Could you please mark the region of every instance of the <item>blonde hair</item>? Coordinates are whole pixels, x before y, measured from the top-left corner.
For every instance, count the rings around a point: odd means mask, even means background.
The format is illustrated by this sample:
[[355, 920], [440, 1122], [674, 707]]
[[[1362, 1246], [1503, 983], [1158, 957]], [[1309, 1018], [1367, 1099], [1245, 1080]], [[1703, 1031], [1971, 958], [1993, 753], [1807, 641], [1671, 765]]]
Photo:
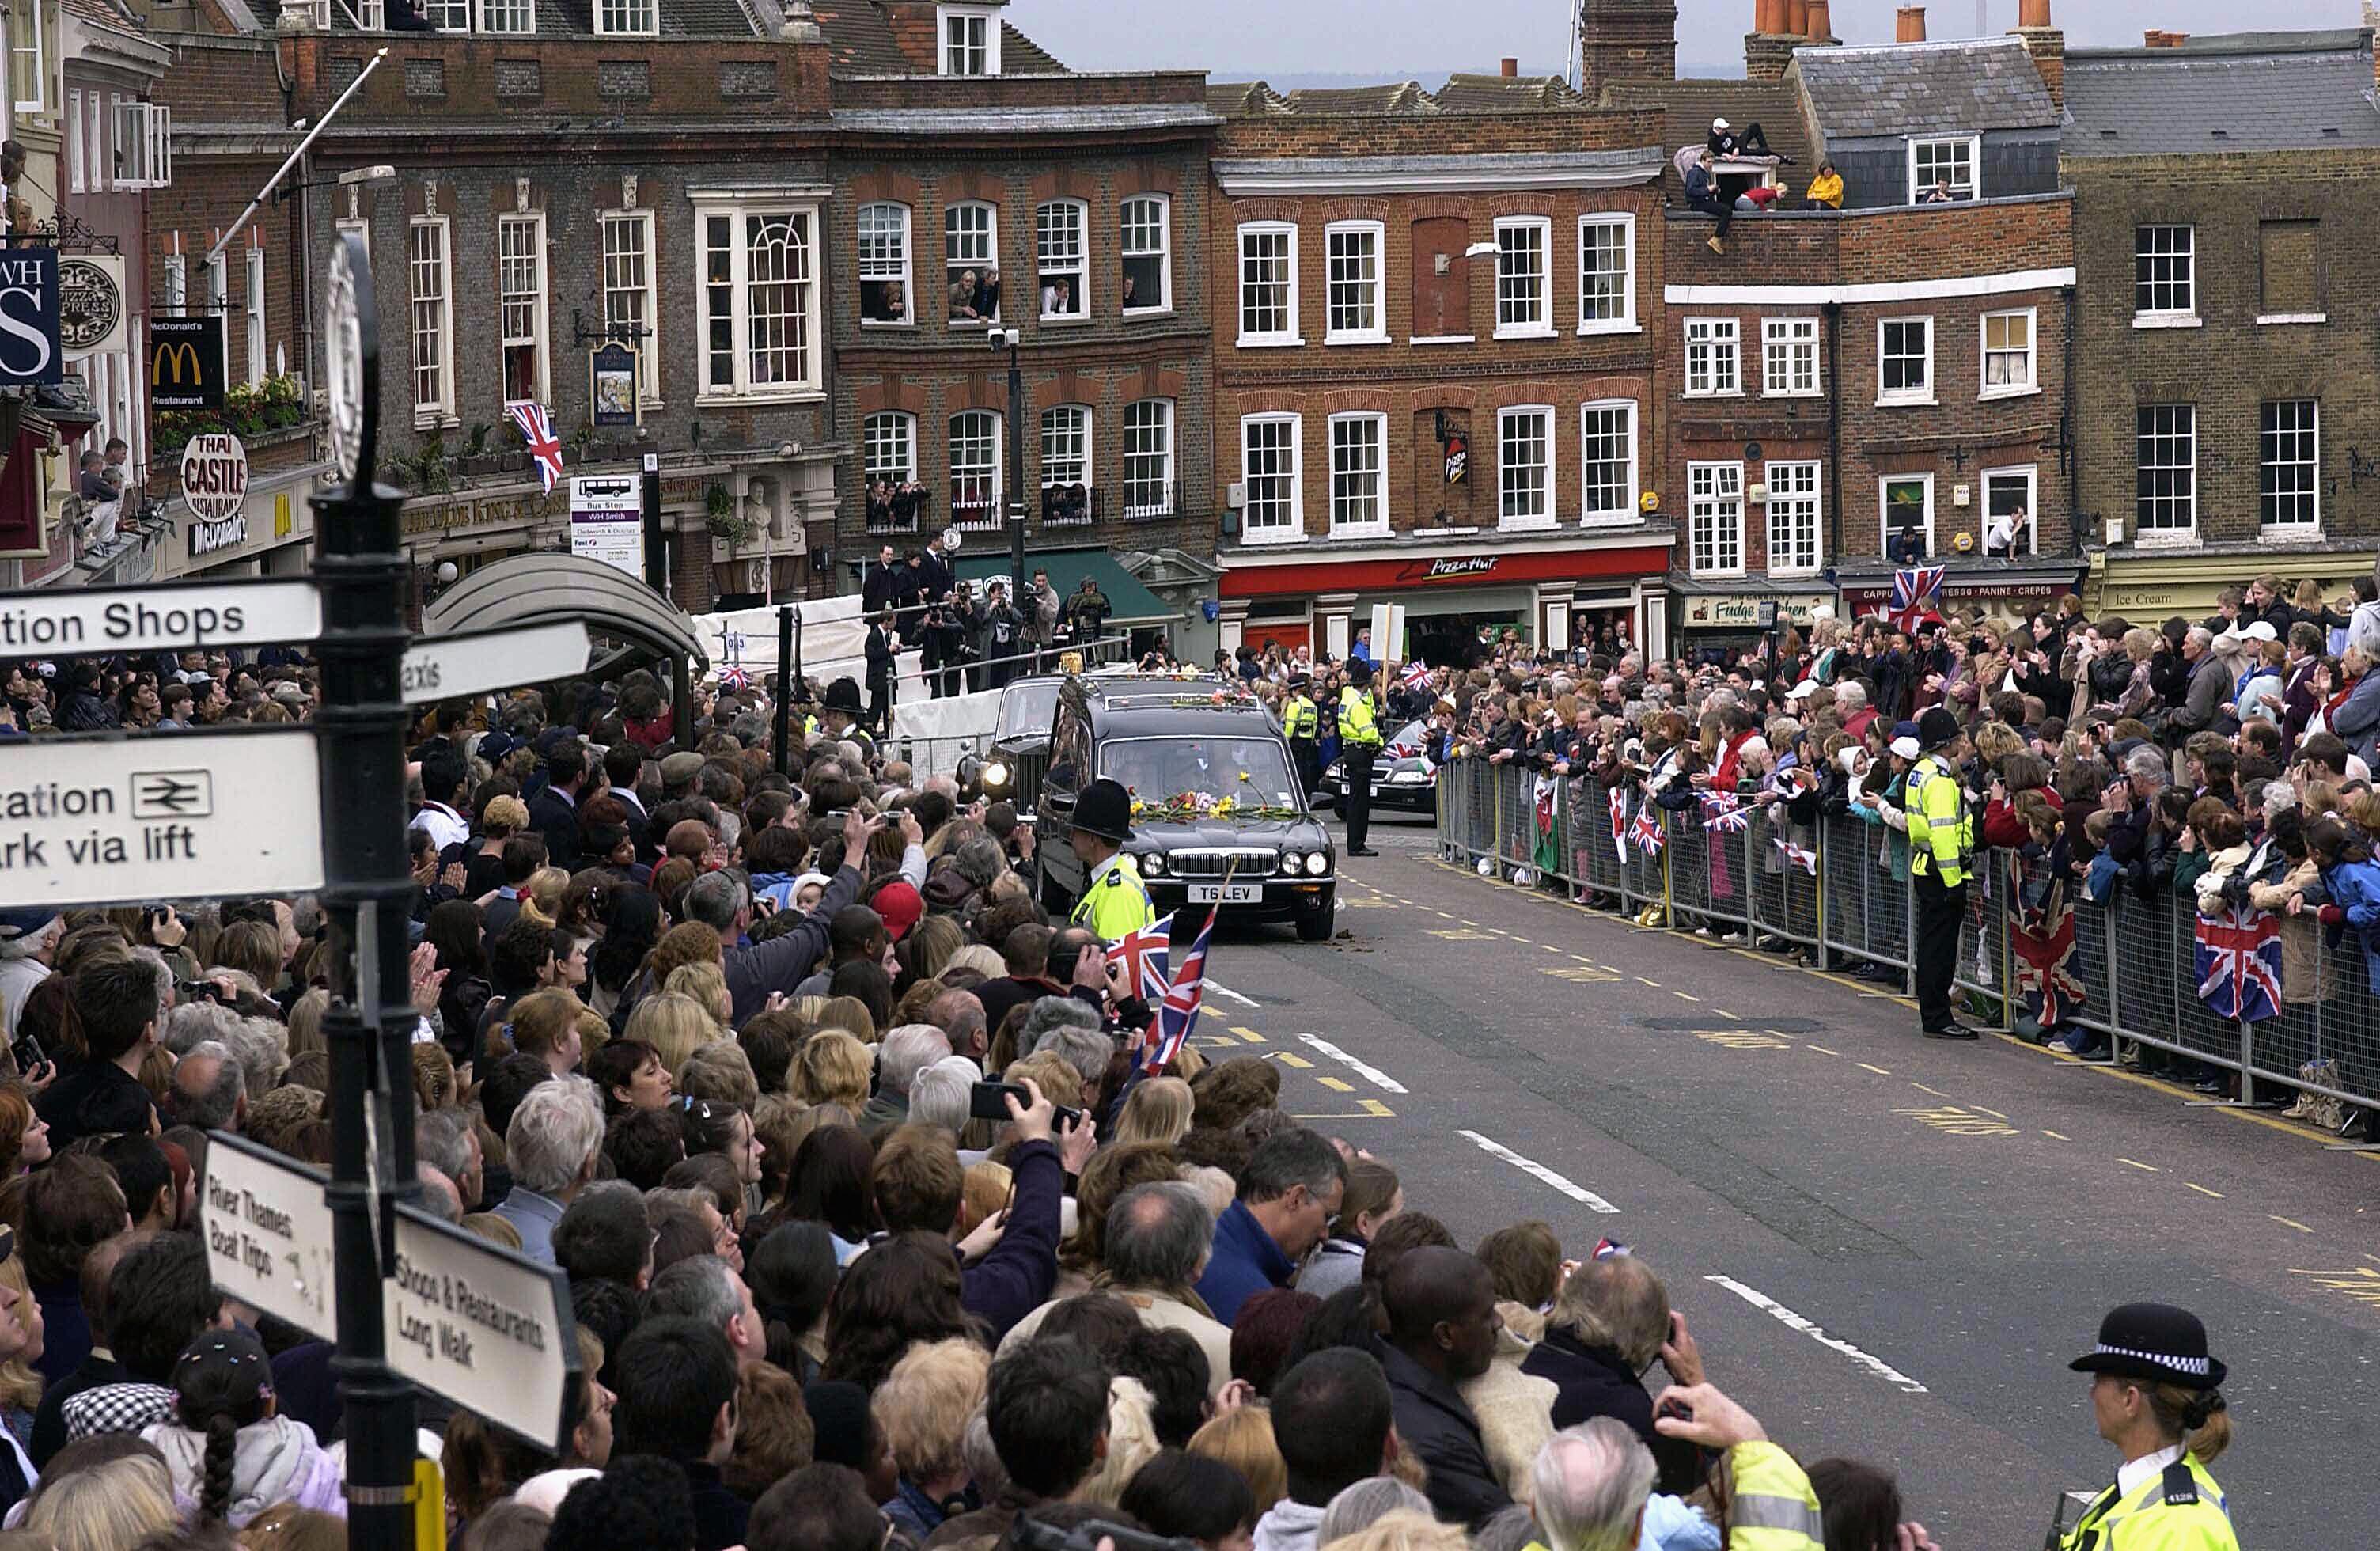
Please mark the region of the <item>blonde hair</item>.
[[964, 1444], [968, 1422], [986, 1396], [990, 1358], [987, 1350], [972, 1339], [954, 1338], [910, 1346], [875, 1392], [870, 1406], [886, 1445], [905, 1478], [917, 1483], [952, 1474], [965, 1468]]
[[305, 992], [291, 1008], [287, 1022], [287, 1053], [293, 1059], [311, 1051], [328, 1051], [327, 1041], [322, 1031], [331, 995], [326, 988], [315, 988]]
[[1251, 1488], [1257, 1514], [1260, 1518], [1287, 1495], [1286, 1464], [1275, 1439], [1269, 1412], [1262, 1406], [1245, 1405], [1203, 1424], [1188, 1441], [1188, 1452], [1219, 1461], [1237, 1470]]
[[878, 1033], [873, 1015], [865, 1002], [855, 997], [846, 995], [820, 999], [813, 1027], [820, 1030], [837, 1029], [848, 1032], [864, 1043], [874, 1043]]
[[2160, 1385], [2144, 1392], [2158, 1424], [2168, 1436], [2181, 1438], [2188, 1452], [2203, 1465], [2210, 1465], [2225, 1452], [2232, 1440], [2233, 1429], [2227, 1405], [2219, 1390], [2197, 1391], [2172, 1385]]
[[623, 1036], [652, 1045], [674, 1079], [687, 1059], [696, 1049], [720, 1036], [718, 1024], [710, 1010], [698, 999], [674, 991], [664, 990], [638, 1000], [630, 1015]]
[[561, 902], [569, 885], [570, 874], [558, 866], [548, 866], [538, 869], [521, 891], [521, 913], [551, 929], [558, 923]]
[[694, 1098], [707, 1099], [751, 1109], [760, 1102], [758, 1083], [747, 1055], [732, 1038], [719, 1038], [700, 1048], [688, 1056], [678, 1077], [678, 1089]]
[[1166, 1076], [1143, 1081], [1133, 1087], [1118, 1121], [1111, 1144], [1150, 1140], [1170, 1145], [1178, 1141], [1190, 1130], [1194, 1102], [1188, 1083], [1180, 1077]]
[[1110, 1381], [1106, 1452], [1075, 1492], [1076, 1499], [1115, 1508], [1134, 1475], [1161, 1450], [1153, 1425], [1153, 1395], [1139, 1379], [1119, 1375]]
[[528, 828], [529, 818], [525, 803], [518, 796], [500, 795], [490, 800], [482, 810], [480, 823], [482, 833], [491, 840], [498, 840], [520, 832]]
[[705, 1009], [721, 1033], [728, 1032], [725, 1018], [717, 1009], [730, 1000], [723, 970], [718, 963], [696, 963], [681, 965], [671, 972], [662, 987], [663, 991], [693, 998]]
[[868, 1046], [844, 1030], [832, 1028], [820, 1030], [804, 1044], [788, 1072], [787, 1084], [794, 1098], [810, 1105], [841, 1104], [855, 1114], [867, 1103], [872, 1063]]
[[43, 1540], [56, 1551], [122, 1551], [157, 1532], [172, 1530], [178, 1522], [170, 1477], [161, 1460], [144, 1454], [125, 1456], [42, 1481], [23, 1518], [21, 1528]]
[[1467, 1551], [1470, 1541], [1462, 1526], [1439, 1523], [1431, 1514], [1408, 1509], [1392, 1509], [1362, 1529], [1329, 1544], [1345, 1551]]
[[[0, 1364], [0, 1402], [30, 1411], [39, 1407], [44, 1387], [43, 1377], [20, 1354]], [[19, 1311], [36, 1306], [22, 1256], [12, 1253], [0, 1266], [0, 1283], [16, 1292]]]
[[1078, 1109], [1083, 1105], [1082, 1074], [1062, 1055], [1052, 1048], [1013, 1061], [1002, 1073], [1002, 1081], [1020, 1084], [1030, 1078], [1055, 1107]]

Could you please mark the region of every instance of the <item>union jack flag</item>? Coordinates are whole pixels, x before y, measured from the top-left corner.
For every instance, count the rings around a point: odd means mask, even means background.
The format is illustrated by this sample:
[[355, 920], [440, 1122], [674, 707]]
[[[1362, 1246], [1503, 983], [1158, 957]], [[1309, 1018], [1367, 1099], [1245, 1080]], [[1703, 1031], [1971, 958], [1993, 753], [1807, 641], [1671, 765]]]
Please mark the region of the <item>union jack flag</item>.
[[1611, 824], [1611, 832], [1620, 863], [1624, 866], [1627, 861], [1628, 828], [1625, 794], [1623, 787], [1614, 786], [1609, 790], [1609, 802]]
[[2197, 992], [2211, 1011], [2222, 1017], [2253, 1022], [2275, 1016], [2281, 1007], [2281, 926], [2277, 915], [2236, 905], [2218, 915], [2199, 915], [2195, 925]]
[[1203, 1002], [1203, 978], [1209, 937], [1219, 913], [1218, 907], [1211, 910], [1187, 956], [1180, 963], [1160, 1005], [1158, 1016], [1144, 1042], [1141, 1070], [1148, 1074], [1160, 1073], [1174, 1060], [1195, 1027]]
[[1899, 569], [1894, 576], [1891, 603], [1887, 612], [1895, 628], [1905, 632], [1913, 631], [1933, 609], [1947, 573], [1947, 565], [1936, 565]]
[[2055, 1027], [2088, 1000], [2084, 987], [2069, 968], [2075, 948], [2074, 915], [2062, 880], [2053, 880], [2040, 907], [2021, 906], [2010, 912], [2010, 944], [2018, 959], [2017, 982], [2036, 1022], [2045, 1031]]
[[1659, 854], [1667, 837], [1655, 807], [1648, 806], [1635, 817], [1632, 829], [1632, 834], [1640, 851], [1648, 858]]
[[542, 405], [533, 402], [521, 402], [508, 406], [508, 415], [520, 430], [538, 469], [543, 492], [550, 494], [563, 473], [562, 446], [555, 433], [548, 412]]
[[1815, 850], [1795, 844], [1782, 834], [1773, 838], [1774, 844], [1787, 864], [1799, 866], [1809, 875], [1815, 876], [1817, 869], [1817, 857]]
[[1152, 1003], [1162, 1000], [1169, 988], [1168, 966], [1172, 915], [1169, 914], [1148, 927], [1129, 933], [1106, 950], [1105, 958], [1110, 964], [1123, 964], [1135, 988], [1134, 994]]
[[1704, 828], [1709, 832], [1742, 833], [1747, 830], [1751, 815], [1734, 794], [1705, 792], [1700, 798], [1704, 812]]
[[1402, 740], [1390, 743], [1384, 750], [1385, 757], [1390, 759], [1422, 757], [1426, 756], [1427, 750], [1421, 743]]
[[721, 669], [717, 677], [718, 685], [723, 690], [743, 690], [750, 687], [751, 681], [749, 673], [738, 666], [729, 666]]
[[1399, 680], [1401, 686], [1409, 690], [1422, 686], [1427, 683], [1431, 670], [1427, 664], [1418, 661], [1407, 662], [1401, 673]]

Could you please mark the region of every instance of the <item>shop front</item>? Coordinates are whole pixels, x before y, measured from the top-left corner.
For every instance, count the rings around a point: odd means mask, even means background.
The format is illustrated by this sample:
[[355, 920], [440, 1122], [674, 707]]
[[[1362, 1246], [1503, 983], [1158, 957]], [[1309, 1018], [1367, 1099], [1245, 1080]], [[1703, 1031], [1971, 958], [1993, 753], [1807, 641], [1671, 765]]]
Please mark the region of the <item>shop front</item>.
[[[2055, 612], [2060, 599], [2078, 590], [2084, 568], [2082, 559], [2037, 557], [2014, 560], [1937, 560], [1947, 568], [1935, 605], [1942, 610], [1979, 608], [1987, 618], [2022, 621], [2039, 612]], [[1891, 612], [1894, 600], [1896, 569], [1880, 562], [1841, 566], [1836, 576], [1842, 616], [1851, 620]]]
[[1791, 585], [1720, 588], [1689, 582], [1679, 586], [1673, 606], [1678, 633], [1674, 649], [1679, 658], [1691, 660], [1699, 656], [1723, 654], [1730, 649], [1756, 644], [1764, 636], [1791, 627], [1807, 633], [1821, 611], [1834, 608], [1834, 595], [1825, 592], [1791, 590]]
[[177, 455], [182, 485], [164, 509], [172, 529], [157, 558], [158, 578], [302, 576], [310, 568], [314, 519], [310, 497], [329, 466], [304, 455], [311, 450], [301, 441], [287, 444], [294, 456], [273, 459], [272, 447], [253, 453], [237, 438], [226, 434], [192, 437]]
[[2132, 622], [2152, 624], [2175, 615], [2196, 621], [2216, 615], [2220, 593], [2229, 588], [2245, 588], [2256, 576], [2269, 572], [2280, 574], [2288, 590], [2308, 576], [2316, 581], [2326, 601], [2348, 595], [2356, 578], [2374, 575], [2376, 551], [2369, 548], [2314, 551], [2249, 545], [2225, 545], [2184, 552], [2095, 552], [2083, 588], [2086, 606], [2094, 618], [2117, 613]]
[[1637, 526], [1606, 542], [1562, 534], [1559, 542], [1533, 547], [1465, 547], [1462, 540], [1313, 552], [1317, 547], [1230, 550], [1220, 555], [1220, 647], [1306, 646], [1316, 658], [1344, 659], [1380, 603], [1402, 607], [1406, 625], [1402, 642], [1374, 642], [1375, 659], [1463, 666], [1480, 655], [1479, 642], [1512, 632], [1520, 639], [1555, 652], [1596, 644], [1622, 648], [1667, 641], [1669, 598], [1662, 586], [1673, 534], [1662, 526]]

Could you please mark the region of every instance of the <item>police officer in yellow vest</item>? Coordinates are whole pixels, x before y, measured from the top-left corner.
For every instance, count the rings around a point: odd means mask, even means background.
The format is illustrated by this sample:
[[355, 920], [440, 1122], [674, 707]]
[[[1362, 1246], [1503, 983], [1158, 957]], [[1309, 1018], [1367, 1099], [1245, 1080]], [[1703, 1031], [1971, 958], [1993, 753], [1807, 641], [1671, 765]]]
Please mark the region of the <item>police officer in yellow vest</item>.
[[2224, 1493], [2206, 1469], [2229, 1443], [2232, 1430], [2220, 1387], [2228, 1371], [2210, 1355], [2204, 1323], [2183, 1309], [2153, 1303], [2119, 1306], [2104, 1318], [2095, 1350], [2070, 1363], [2072, 1370], [2093, 1374], [2090, 1398], [2099, 1434], [2123, 1454], [2115, 1484], [2097, 1497], [2061, 1541], [2062, 1551], [2239, 1551]]
[[1374, 763], [1383, 745], [1371, 691], [1372, 665], [1362, 658], [1351, 658], [1346, 664], [1347, 683], [1342, 689], [1337, 709], [1337, 725], [1346, 787], [1342, 811], [1347, 829], [1349, 856], [1370, 856], [1378, 854], [1366, 844]]
[[1303, 673], [1290, 679], [1290, 694], [1282, 711], [1283, 729], [1303, 790], [1310, 794], [1315, 786], [1318, 768], [1319, 709], [1309, 696], [1310, 679]]
[[1957, 719], [1949, 709], [1935, 706], [1918, 719], [1918, 741], [1922, 753], [1907, 782], [1905, 807], [1910, 848], [1910, 869], [1916, 895], [1916, 939], [1913, 948], [1916, 996], [1923, 1034], [1935, 1039], [1973, 1040], [1979, 1036], [1954, 1017], [1949, 1000], [1967, 900], [1967, 880], [1974, 842], [1973, 824], [1957, 763], [1964, 735]]
[[1155, 911], [1135, 865], [1121, 848], [1130, 835], [1130, 796], [1125, 788], [1111, 779], [1102, 778], [1092, 782], [1078, 798], [1070, 821], [1069, 843], [1087, 866], [1087, 887], [1069, 917], [1072, 925], [1085, 927], [1104, 941], [1111, 942], [1155, 924]]

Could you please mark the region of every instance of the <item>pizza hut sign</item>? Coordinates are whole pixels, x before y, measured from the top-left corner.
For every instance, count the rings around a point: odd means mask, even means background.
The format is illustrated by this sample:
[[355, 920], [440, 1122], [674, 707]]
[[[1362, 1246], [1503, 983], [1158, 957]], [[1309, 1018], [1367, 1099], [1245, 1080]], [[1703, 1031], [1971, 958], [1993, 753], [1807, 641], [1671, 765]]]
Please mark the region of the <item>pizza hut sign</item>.
[[1430, 562], [1422, 580], [1431, 581], [1487, 575], [1494, 572], [1500, 556], [1471, 556], [1456, 558], [1439, 558]]

